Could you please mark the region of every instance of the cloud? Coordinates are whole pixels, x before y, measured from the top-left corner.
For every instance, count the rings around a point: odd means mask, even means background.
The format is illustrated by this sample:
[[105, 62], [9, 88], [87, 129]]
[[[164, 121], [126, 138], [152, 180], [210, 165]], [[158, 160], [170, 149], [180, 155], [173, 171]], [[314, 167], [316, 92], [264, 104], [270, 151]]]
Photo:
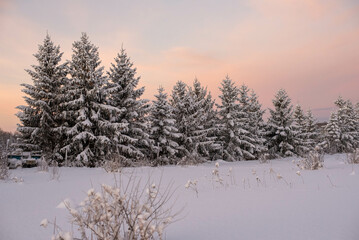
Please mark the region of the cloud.
[[[98, 4], [94, 2], [76, 2], [66, 1], [56, 4], [50, 3], [28, 9], [9, 1], [0, 1], [0, 72], [1, 88], [18, 86], [22, 82], [31, 83], [31, 80], [23, 70], [36, 62], [32, 55], [37, 51], [37, 44], [41, 43], [47, 30], [64, 52], [64, 59], [70, 59], [72, 43], [80, 38], [82, 31], [87, 31], [92, 42], [99, 47], [100, 56], [106, 71], [123, 44], [141, 77], [140, 86], [146, 86], [145, 97], [152, 99], [159, 85], [163, 85], [169, 94], [176, 81], [181, 80], [190, 85], [196, 76], [212, 93], [216, 97], [219, 93], [220, 83], [227, 73], [238, 85], [244, 83], [256, 91], [264, 107], [271, 107], [271, 101], [277, 90], [282, 87], [287, 90], [294, 104], [299, 103], [305, 108], [314, 108], [329, 107], [339, 94], [355, 102], [359, 100], [357, 92], [359, 88], [359, 44], [359, 5], [354, 2], [329, 0], [325, 1], [297, 0], [246, 0], [218, 4], [214, 1], [205, 5], [201, 2], [162, 3], [158, 2], [141, 5], [114, 1], [109, 4]], [[13, 87], [15, 97], [13, 107], [22, 103], [21, 92]], [[0, 112], [9, 111], [7, 106], [0, 105]]]

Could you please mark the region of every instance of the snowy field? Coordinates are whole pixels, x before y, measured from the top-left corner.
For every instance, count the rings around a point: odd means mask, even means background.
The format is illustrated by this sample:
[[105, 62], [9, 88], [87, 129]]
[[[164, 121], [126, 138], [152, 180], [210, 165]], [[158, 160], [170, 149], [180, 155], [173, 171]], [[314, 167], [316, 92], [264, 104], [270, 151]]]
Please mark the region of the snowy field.
[[[212, 173], [216, 168], [214, 161], [197, 166], [169, 166], [157, 168], [144, 167], [135, 169], [124, 169], [121, 177], [125, 179], [132, 174], [145, 180], [150, 176], [155, 183], [162, 175], [162, 187], [173, 180], [176, 190], [174, 199], [176, 200], [174, 211], [183, 208], [178, 220], [165, 229], [165, 238], [173, 240], [224, 239], [296, 239], [301, 240], [308, 239], [339, 240], [359, 239], [359, 165], [346, 164], [346, 155], [325, 155], [324, 169], [312, 171], [299, 169], [294, 162], [299, 159], [292, 158], [273, 160], [266, 164], [261, 164], [257, 161], [239, 162], [230, 163], [219, 161], [218, 173], [223, 180], [221, 184]], [[52, 221], [56, 218], [57, 224], [65, 230], [71, 230], [71, 226], [68, 222], [69, 216], [67, 209], [61, 208], [61, 202], [65, 199], [69, 199], [73, 207], [85, 198], [87, 190], [91, 188], [99, 189], [102, 183], [114, 185], [114, 174], [106, 173], [103, 169], [73, 168], [60, 168], [60, 180], [51, 180], [49, 172], [39, 172], [36, 168], [11, 170], [11, 177], [23, 178], [24, 182], [16, 183], [12, 181], [0, 182], [0, 240], [40, 240], [51, 239], [53, 229], [40, 227], [41, 220], [47, 218]], [[188, 180], [197, 180], [198, 197], [194, 188], [184, 188]]]

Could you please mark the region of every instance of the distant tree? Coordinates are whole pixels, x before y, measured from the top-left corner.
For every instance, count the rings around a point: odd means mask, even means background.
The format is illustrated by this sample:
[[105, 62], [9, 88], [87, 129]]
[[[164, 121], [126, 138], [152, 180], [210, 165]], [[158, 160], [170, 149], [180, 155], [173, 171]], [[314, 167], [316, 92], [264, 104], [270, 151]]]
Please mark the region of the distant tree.
[[291, 101], [284, 89], [280, 89], [275, 96], [275, 99], [272, 101], [275, 109], [270, 109], [270, 114], [267, 125], [267, 144], [269, 152], [272, 156], [280, 156], [284, 157], [291, 156], [295, 155], [295, 132], [292, 126], [293, 121], [292, 116], [293, 115]]
[[319, 142], [319, 138], [320, 134], [318, 129], [316, 119], [314, 118], [311, 110], [308, 110], [306, 115], [305, 118], [305, 130], [306, 134], [307, 142], [309, 149], [314, 149], [315, 147]]
[[353, 105], [351, 101], [345, 100], [341, 97], [340, 97], [334, 102], [338, 109], [337, 111], [333, 113], [326, 127], [326, 140], [329, 147], [329, 152], [351, 152], [355, 150], [359, 145], [359, 140], [358, 142], [359, 135], [357, 130], [358, 128], [358, 123], [357, 114]]
[[295, 132], [294, 142], [295, 150], [296, 153], [301, 156], [305, 156], [309, 151], [310, 150], [307, 133], [307, 120], [303, 110], [302, 109], [300, 105], [296, 105], [293, 116], [293, 125], [292, 127]]
[[58, 148], [59, 136], [58, 129], [60, 118], [60, 112], [59, 105], [60, 101], [59, 96], [61, 86], [63, 85], [67, 75], [66, 64], [60, 64], [62, 55], [59, 46], [55, 46], [48, 34], [44, 40], [42, 45], [39, 45], [39, 51], [34, 55], [39, 65], [32, 65], [33, 70], [26, 70], [32, 79], [33, 84], [21, 84], [24, 88], [22, 91], [26, 94], [25, 99], [26, 104], [16, 107], [20, 110], [17, 114], [21, 122], [17, 129], [21, 135], [20, 147], [25, 150], [42, 150], [43, 154], [48, 161], [51, 159], [61, 160], [61, 155], [58, 154]]
[[351, 101], [347, 100], [345, 104], [344, 110], [342, 110], [344, 113], [341, 112], [341, 109], [338, 110], [338, 116], [341, 116], [343, 133], [344, 133], [349, 136], [347, 138], [349, 142], [346, 151], [351, 152], [355, 150], [355, 149], [359, 147], [359, 133], [358, 129], [359, 121], [357, 117], [357, 115], [355, 107]]
[[108, 72], [109, 80], [106, 90], [108, 97], [107, 104], [112, 107], [110, 120], [113, 130], [113, 134], [111, 137], [113, 151], [128, 160], [127, 164], [132, 164], [139, 159], [148, 157], [151, 153], [152, 142], [150, 141], [149, 134], [149, 127], [148, 116], [150, 109], [149, 101], [145, 99], [140, 99], [144, 92], [144, 87], [136, 89], [140, 79], [140, 77], [136, 77], [136, 68], [133, 67], [133, 64], [123, 48], [115, 59], [115, 63], [111, 64], [110, 72]]
[[357, 104], [356, 102], [354, 113], [354, 117], [356, 121], [356, 134], [357, 132], [356, 138], [357, 136], [356, 140], [358, 145], [357, 144], [357, 148], [359, 148], [359, 101]]
[[329, 151], [333, 153], [341, 151], [342, 147], [341, 138], [341, 132], [339, 126], [338, 120], [337, 113], [333, 112], [330, 117], [329, 121], [325, 128], [326, 134], [326, 139]]
[[62, 106], [65, 112], [63, 114], [66, 118], [66, 133], [68, 141], [65, 144], [61, 151], [67, 152], [67, 156], [72, 166], [88, 166], [92, 167], [100, 165], [108, 153], [111, 142], [107, 135], [109, 124], [103, 115], [109, 110], [106, 106], [106, 96], [103, 87], [106, 83], [107, 79], [103, 74], [103, 67], [100, 66], [101, 62], [99, 58], [98, 48], [90, 42], [86, 33], [83, 33], [80, 40], [73, 43], [73, 52], [72, 59], [69, 63], [69, 68], [70, 78], [65, 87], [63, 99], [66, 99]]
[[151, 137], [154, 141], [154, 154], [155, 164], [158, 165], [166, 164], [170, 163], [174, 163], [175, 157], [178, 151], [178, 144], [175, 140], [181, 136], [175, 126], [175, 120], [173, 116], [173, 108], [167, 100], [167, 95], [162, 87], [159, 87], [157, 96], [155, 94], [156, 100], [154, 100], [150, 116], [151, 124]]

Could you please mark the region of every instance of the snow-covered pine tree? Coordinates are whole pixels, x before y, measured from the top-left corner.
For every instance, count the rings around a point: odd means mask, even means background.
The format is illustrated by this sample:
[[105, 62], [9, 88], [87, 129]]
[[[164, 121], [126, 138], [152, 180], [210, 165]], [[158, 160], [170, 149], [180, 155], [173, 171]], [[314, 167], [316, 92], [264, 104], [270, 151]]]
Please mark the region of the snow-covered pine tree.
[[222, 147], [222, 156], [224, 160], [231, 161], [237, 161], [243, 159], [244, 155], [240, 145], [242, 144], [241, 135], [243, 134], [243, 130], [239, 124], [241, 123], [238, 120], [240, 112], [239, 105], [239, 90], [228, 76], [222, 81], [220, 89], [221, 93], [219, 97], [221, 100], [221, 104], [217, 105], [219, 117], [219, 124], [218, 139], [221, 143]]
[[21, 140], [19, 146], [24, 150], [42, 150], [43, 155], [48, 162], [52, 159], [61, 160], [61, 156], [57, 152], [59, 147], [58, 145], [61, 141], [60, 136], [57, 131], [59, 126], [60, 116], [59, 104], [60, 102], [59, 96], [61, 87], [64, 83], [67, 73], [66, 68], [66, 64], [61, 64], [61, 58], [63, 54], [60, 50], [59, 46], [55, 46], [48, 34], [44, 40], [42, 45], [39, 45], [39, 51], [34, 55], [39, 65], [32, 65], [33, 70], [26, 70], [32, 79], [33, 84], [20, 84], [25, 88], [21, 91], [28, 95], [24, 97], [27, 105], [23, 105], [16, 107], [20, 110], [17, 114], [21, 123], [18, 126], [17, 131], [21, 133]]
[[197, 144], [191, 148], [195, 148], [195, 152], [204, 157], [209, 157], [211, 151], [216, 149], [219, 145], [215, 143], [215, 138], [214, 134], [215, 128], [215, 118], [216, 114], [213, 108], [214, 104], [214, 100], [212, 98], [211, 93], [207, 91], [207, 88], [203, 87], [196, 77], [193, 83], [193, 87], [189, 87], [189, 91], [192, 108], [190, 114], [191, 123], [191, 127], [189, 132], [189, 136], [193, 138], [192, 142]]
[[155, 164], [156, 165], [170, 164], [175, 162], [175, 156], [178, 151], [178, 145], [175, 140], [181, 136], [175, 126], [175, 120], [173, 117], [173, 108], [167, 100], [167, 95], [164, 91], [163, 87], [159, 87], [157, 96], [155, 95], [156, 99], [153, 103], [151, 110], [150, 118], [151, 124], [151, 137], [154, 141], [155, 150], [154, 154]]
[[356, 121], [356, 131], [357, 135], [355, 136], [357, 136], [356, 141], [358, 145], [357, 144], [357, 148], [359, 148], [359, 102], [355, 104], [355, 117], [354, 117]]
[[103, 75], [103, 67], [100, 66], [101, 62], [99, 58], [98, 48], [90, 42], [86, 33], [83, 33], [80, 40], [73, 43], [73, 52], [72, 59], [69, 63], [69, 72], [71, 77], [65, 87], [63, 98], [67, 100], [61, 105], [64, 111], [63, 114], [67, 120], [66, 124], [67, 130], [66, 132], [68, 140], [62, 150], [67, 153], [67, 157], [71, 166], [89, 166], [91, 167], [100, 165], [105, 158], [109, 151], [110, 139], [108, 138], [109, 126], [109, 122], [105, 119], [104, 114], [108, 112], [105, 102], [106, 98], [103, 87], [107, 80]]
[[342, 146], [341, 139], [341, 135], [338, 121], [337, 114], [336, 112], [333, 112], [330, 117], [329, 121], [325, 128], [325, 136], [327, 143], [327, 145], [329, 152], [334, 153], [341, 151]]
[[355, 107], [351, 101], [347, 99], [346, 103], [345, 110], [347, 117], [347, 119], [344, 124], [344, 128], [346, 133], [351, 136], [351, 148], [346, 151], [351, 152], [352, 152], [357, 148], [359, 148], [359, 134], [358, 129], [359, 121], [358, 121], [356, 112]]
[[136, 77], [136, 68], [133, 67], [133, 64], [123, 48], [122, 49], [115, 59], [115, 63], [111, 64], [110, 72], [108, 72], [109, 80], [106, 90], [108, 94], [108, 104], [113, 108], [110, 121], [113, 128], [114, 128], [113, 135], [111, 138], [116, 153], [126, 158], [128, 162], [123, 164], [128, 164], [130, 165], [142, 158], [149, 157], [151, 150], [152, 144], [149, 138], [149, 127], [148, 116], [150, 109], [149, 101], [145, 99], [140, 99], [144, 92], [144, 87], [136, 89], [139, 82], [140, 77]]
[[174, 117], [176, 121], [176, 126], [180, 135], [177, 141], [179, 145], [179, 157], [189, 157], [192, 159], [199, 157], [210, 157], [210, 151], [214, 150], [219, 147], [215, 142], [214, 130], [215, 114], [213, 108], [214, 102], [210, 93], [208, 93], [206, 88], [202, 87], [199, 81], [195, 79], [192, 87], [188, 87], [185, 83], [181, 81], [177, 82], [173, 89], [170, 102], [174, 109]]
[[293, 119], [293, 125], [292, 127], [295, 132], [294, 143], [295, 152], [299, 155], [301, 156], [305, 156], [309, 151], [310, 150], [308, 141], [307, 132], [307, 124], [306, 117], [304, 113], [304, 112], [299, 104], [297, 104], [294, 110]]
[[318, 143], [319, 139], [319, 132], [318, 128], [316, 124], [316, 120], [313, 115], [311, 110], [308, 110], [306, 115], [305, 116], [305, 126], [306, 124], [305, 130], [306, 134], [307, 142], [309, 149], [314, 149]]
[[259, 102], [256, 93], [252, 90], [249, 97], [249, 130], [252, 134], [252, 138], [255, 139], [253, 143], [255, 147], [254, 149], [254, 153], [253, 153], [256, 159], [262, 158], [266, 152], [267, 150], [266, 145], [265, 147], [266, 142], [265, 135], [265, 123], [263, 119], [263, 116], [266, 110], [262, 110], [262, 106]]
[[214, 101], [210, 92], [209, 91], [205, 101], [205, 106], [204, 108], [207, 115], [206, 118], [207, 119], [205, 123], [204, 124], [205, 129], [208, 129], [207, 137], [207, 141], [211, 143], [205, 146], [210, 159], [212, 160], [216, 160], [217, 156], [221, 153], [221, 144], [218, 140], [217, 135], [219, 128], [219, 121], [217, 109], [214, 108], [215, 104], [215, 99]]
[[354, 107], [351, 101], [347, 100], [346, 101], [340, 96], [335, 102], [335, 104], [338, 108], [337, 113], [337, 117], [340, 137], [341, 143], [337, 150], [340, 152], [352, 152], [358, 146], [358, 142], [356, 140], [358, 136], [357, 129], [357, 122]]
[[188, 108], [191, 103], [190, 95], [188, 91], [188, 85], [181, 81], [178, 81], [173, 87], [171, 96], [170, 103], [173, 108], [174, 117], [176, 121], [176, 127], [180, 136], [177, 140], [179, 153], [178, 154], [179, 157], [190, 156], [192, 152], [192, 149], [189, 149], [187, 136], [188, 136], [188, 128], [190, 124], [188, 118], [189, 112], [188, 114], [189, 109]]
[[242, 150], [242, 155], [241, 160], [252, 160], [256, 158], [255, 154], [256, 144], [256, 140], [255, 133], [250, 130], [252, 130], [250, 125], [251, 117], [251, 107], [250, 100], [248, 95], [249, 89], [246, 85], [242, 84], [238, 89], [239, 95], [238, 114], [237, 118], [240, 134], [239, 133], [240, 143], [240, 147]]
[[294, 142], [295, 132], [292, 127], [292, 108], [291, 101], [284, 89], [280, 89], [275, 96], [275, 99], [272, 101], [275, 109], [270, 109], [270, 115], [267, 124], [267, 134], [266, 132], [268, 151], [273, 157], [278, 156], [286, 157], [295, 155]]

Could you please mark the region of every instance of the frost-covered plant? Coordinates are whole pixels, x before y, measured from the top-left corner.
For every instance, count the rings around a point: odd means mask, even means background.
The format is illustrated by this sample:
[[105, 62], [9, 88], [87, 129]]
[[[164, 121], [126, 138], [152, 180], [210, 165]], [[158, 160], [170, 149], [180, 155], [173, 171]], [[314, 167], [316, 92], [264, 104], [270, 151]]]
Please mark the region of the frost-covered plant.
[[304, 180], [303, 176], [302, 176], [300, 171], [297, 171], [296, 173], [300, 178], [301, 176], [302, 182], [304, 185]]
[[227, 175], [230, 179], [231, 185], [236, 185], [236, 181], [233, 173], [233, 169], [231, 166], [228, 171]]
[[20, 183], [24, 182], [23, 178], [21, 177], [15, 177], [17, 176], [13, 177], [10, 179], [16, 183]]
[[288, 186], [289, 184], [288, 183], [283, 177], [280, 173], [276, 173], [278, 174], [276, 176], [277, 180], [281, 181], [280, 180], [284, 181]]
[[58, 164], [58, 162], [54, 160], [51, 163], [51, 170], [50, 174], [51, 180], [59, 180], [60, 176], [60, 170]]
[[197, 186], [198, 180], [190, 180], [192, 179], [188, 180], [186, 184], [185, 183], [185, 188], [188, 189], [193, 189], [191, 190], [195, 191], [197, 198], [198, 196], [198, 190]]
[[[174, 192], [171, 190], [172, 184], [168, 185], [163, 192], [160, 192], [160, 185], [152, 184], [148, 181], [145, 187], [141, 187], [141, 180], [136, 181], [131, 176], [127, 185], [115, 186], [101, 185], [101, 191], [98, 192], [93, 189], [88, 190], [86, 198], [80, 204], [80, 208], [74, 208], [67, 203], [65, 204], [70, 213], [72, 222], [77, 227], [82, 239], [85, 240], [93, 239], [100, 240], [113, 240], [162, 239], [164, 228], [168, 226], [177, 214], [172, 214], [172, 206], [167, 206]], [[55, 238], [56, 240], [63, 238]]]
[[212, 170], [212, 179], [213, 181], [218, 183], [223, 186], [224, 185], [223, 180], [223, 179], [220, 175], [219, 168], [219, 164], [217, 161], [215, 164], [215, 169]]
[[40, 223], [40, 226], [47, 228], [48, 225], [53, 225], [53, 235], [51, 239], [54, 240], [77, 240], [75, 239], [74, 239], [71, 232], [66, 232], [62, 231], [62, 230], [56, 223], [56, 217], [55, 220], [52, 222], [47, 219], [43, 219]]
[[347, 162], [350, 164], [359, 164], [359, 148], [356, 148], [355, 152], [354, 150], [353, 153], [348, 153], [347, 156]]
[[124, 163], [126, 159], [123, 156], [119, 155], [111, 154], [113, 155], [110, 155], [110, 159], [106, 161], [105, 162], [103, 165], [103, 169], [107, 172], [109, 173], [120, 172], [122, 171], [122, 169], [125, 165]]
[[324, 156], [317, 148], [313, 151], [310, 151], [307, 156], [298, 163], [298, 167], [302, 168], [300, 169], [312, 170], [316, 170], [323, 167], [324, 160]]
[[44, 156], [42, 156], [38, 164], [38, 171], [44, 172], [48, 172], [49, 168], [48, 164]]

